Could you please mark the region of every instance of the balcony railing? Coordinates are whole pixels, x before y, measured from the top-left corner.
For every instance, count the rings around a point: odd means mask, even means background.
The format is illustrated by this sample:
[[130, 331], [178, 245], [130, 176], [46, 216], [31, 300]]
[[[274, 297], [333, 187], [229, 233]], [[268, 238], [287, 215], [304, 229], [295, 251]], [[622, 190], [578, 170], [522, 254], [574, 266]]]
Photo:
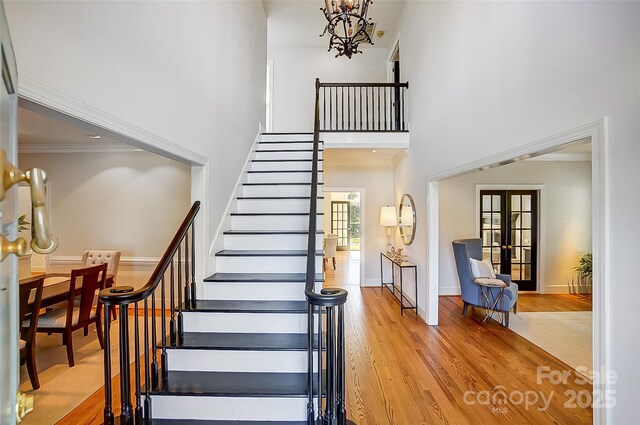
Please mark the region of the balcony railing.
[[408, 114], [407, 101], [408, 82], [406, 83], [319, 83], [318, 92], [319, 120], [319, 131], [324, 132], [404, 132], [409, 130], [407, 119]]

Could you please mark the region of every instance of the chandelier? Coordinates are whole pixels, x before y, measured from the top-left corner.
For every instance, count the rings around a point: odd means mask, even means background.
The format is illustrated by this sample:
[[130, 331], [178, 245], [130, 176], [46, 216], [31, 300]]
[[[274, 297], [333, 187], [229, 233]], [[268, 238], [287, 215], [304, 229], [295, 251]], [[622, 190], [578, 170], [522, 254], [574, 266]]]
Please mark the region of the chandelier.
[[351, 58], [353, 54], [362, 53], [359, 49], [359, 43], [365, 41], [373, 45], [372, 41], [366, 30], [369, 23], [367, 16], [369, 5], [373, 3], [372, 0], [325, 0], [325, 7], [321, 8], [328, 22], [321, 36], [321, 37], [328, 33], [330, 37], [329, 47], [328, 51], [335, 49], [337, 52], [336, 57], [344, 56]]

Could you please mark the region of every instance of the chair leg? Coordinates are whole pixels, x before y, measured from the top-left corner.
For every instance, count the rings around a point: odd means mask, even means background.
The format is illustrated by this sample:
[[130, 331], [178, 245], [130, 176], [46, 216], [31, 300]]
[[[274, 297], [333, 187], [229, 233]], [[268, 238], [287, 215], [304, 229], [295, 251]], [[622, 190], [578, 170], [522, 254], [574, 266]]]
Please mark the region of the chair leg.
[[509, 312], [505, 312], [504, 315], [505, 313], [505, 324], [504, 326], [508, 328], [509, 326]]
[[85, 337], [88, 336], [89, 332], [89, 330], [88, 326], [85, 326], [84, 329], [84, 335]]
[[326, 271], [326, 259], [323, 258], [323, 272]]
[[516, 314], [517, 314], [517, 303], [518, 305], [517, 300], [514, 304], [513, 309], [513, 313]]
[[465, 302], [464, 303], [462, 315], [463, 317], [466, 316], [468, 310], [469, 304]]
[[72, 336], [72, 332], [68, 329], [65, 334], [66, 336], [66, 343], [68, 362], [69, 366], [72, 367], [75, 365], [73, 347]]
[[35, 361], [35, 351], [33, 347], [29, 351], [29, 353], [26, 359], [26, 365], [30, 381], [34, 390], [40, 389], [39, 379]]
[[335, 257], [332, 257], [333, 267], [334, 270], [336, 270], [336, 261]]
[[116, 308], [114, 307], [104, 307], [106, 308], [110, 308], [110, 309], [112, 320], [117, 320], [117, 315]]

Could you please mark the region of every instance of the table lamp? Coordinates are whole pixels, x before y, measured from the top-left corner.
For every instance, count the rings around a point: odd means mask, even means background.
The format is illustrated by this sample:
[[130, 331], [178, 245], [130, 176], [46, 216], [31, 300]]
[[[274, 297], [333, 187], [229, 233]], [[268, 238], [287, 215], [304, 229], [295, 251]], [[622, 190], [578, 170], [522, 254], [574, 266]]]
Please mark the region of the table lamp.
[[384, 206], [381, 208], [380, 219], [380, 226], [387, 226], [387, 244], [389, 250], [392, 246], [391, 237], [391, 228], [398, 225], [396, 210], [395, 206]]

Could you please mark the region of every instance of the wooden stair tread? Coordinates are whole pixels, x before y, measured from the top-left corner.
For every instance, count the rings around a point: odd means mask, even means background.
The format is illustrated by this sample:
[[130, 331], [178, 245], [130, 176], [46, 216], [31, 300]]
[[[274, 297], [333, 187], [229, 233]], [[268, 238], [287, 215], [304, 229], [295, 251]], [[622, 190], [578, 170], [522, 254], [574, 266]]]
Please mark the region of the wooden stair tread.
[[[307, 347], [307, 333], [226, 333], [192, 332], [185, 332], [182, 343], [166, 348], [171, 349], [224, 350], [253, 351], [306, 351]], [[317, 348], [317, 335], [314, 335], [314, 349]]]
[[[216, 256], [229, 257], [307, 257], [307, 250], [221, 250], [215, 254]], [[316, 256], [322, 256], [324, 252], [320, 251], [316, 251]]]
[[212, 312], [235, 313], [279, 313], [292, 314], [307, 313], [308, 309], [308, 305], [306, 301], [301, 301], [285, 300], [281, 301], [251, 300], [198, 300], [187, 310], [191, 312]]
[[[205, 282], [236, 282], [240, 283], [245, 282], [263, 282], [267, 283], [286, 282], [306, 282], [306, 273], [215, 273], [215, 274], [204, 279]], [[320, 273], [316, 275], [315, 281], [320, 282], [324, 281], [324, 275]]]
[[150, 391], [152, 395], [216, 396], [221, 397], [307, 397], [307, 373], [277, 373], [221, 372], [185, 371], [169, 371], [167, 381], [161, 383], [158, 390]]

